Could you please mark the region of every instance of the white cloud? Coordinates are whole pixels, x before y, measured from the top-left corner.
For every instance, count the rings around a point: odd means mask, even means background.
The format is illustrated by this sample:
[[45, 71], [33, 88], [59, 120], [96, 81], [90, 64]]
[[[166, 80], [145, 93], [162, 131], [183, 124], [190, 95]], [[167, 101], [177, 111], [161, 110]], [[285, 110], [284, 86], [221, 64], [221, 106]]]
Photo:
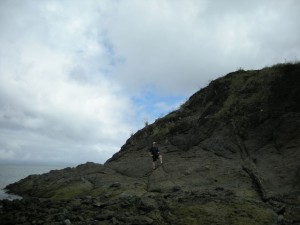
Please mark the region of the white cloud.
[[184, 99], [211, 80], [241, 67], [245, 69], [255, 69], [287, 60], [299, 60], [300, 50], [299, 16], [300, 4], [297, 0], [278, 1], [240, 1], [236, 0], [228, 2], [201, 0], [172, 1], [166, 0], [142, 1], [138, 0], [122, 0], [86, 1], [74, 0], [20, 1], [0, 1], [0, 148], [4, 156], [17, 159], [43, 161], [42, 160], [83, 162], [89, 160], [102, 162], [119, 149], [131, 132], [143, 124], [143, 117], [152, 120], [156, 117], [173, 109]]
[[127, 85], [139, 88], [151, 82], [156, 84], [162, 92], [175, 93], [192, 93], [197, 89], [204, 86], [208, 80], [232, 71], [240, 67], [247, 69], [254, 69], [281, 61], [299, 59], [299, 44], [298, 40], [300, 35], [296, 28], [299, 24], [299, 10], [300, 3], [296, 1], [268, 1], [253, 1], [249, 2], [241, 1], [222, 2], [218, 1], [173, 1], [135, 1], [131, 4], [123, 0], [117, 7], [116, 11], [110, 18], [108, 35], [118, 53], [126, 58], [126, 64], [119, 68], [117, 77]]
[[[65, 15], [63, 11], [56, 13], [63, 7], [59, 4], [46, 6], [44, 11], [41, 6], [22, 4], [17, 6], [12, 3], [6, 3], [2, 11], [9, 12], [1, 29], [0, 92], [1, 96], [0, 117], [1, 133], [0, 144], [11, 149], [2, 153], [6, 156], [13, 151], [18, 155], [16, 159], [21, 160], [48, 161], [46, 160], [73, 161], [78, 162], [88, 160], [103, 161], [117, 151], [129, 135], [130, 129], [135, 126], [132, 122], [131, 103], [128, 96], [124, 96], [118, 84], [114, 84], [100, 71], [102, 58], [106, 60], [106, 53], [98, 39], [102, 37], [91, 35], [87, 29], [96, 23], [96, 18], [88, 19], [83, 18], [73, 19], [80, 12], [87, 16], [92, 8], [83, 9], [77, 6], [68, 10]], [[33, 22], [32, 26], [27, 26], [28, 22]], [[10, 18], [19, 18], [14, 21]]]

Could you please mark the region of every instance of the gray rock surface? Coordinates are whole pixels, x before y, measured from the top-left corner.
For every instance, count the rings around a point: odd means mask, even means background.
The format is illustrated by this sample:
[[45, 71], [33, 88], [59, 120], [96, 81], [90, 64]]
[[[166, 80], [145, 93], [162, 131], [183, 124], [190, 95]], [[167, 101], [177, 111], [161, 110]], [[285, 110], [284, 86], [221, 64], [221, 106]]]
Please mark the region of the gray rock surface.
[[[140, 130], [129, 139], [116, 154], [103, 165], [89, 162], [74, 168], [68, 168], [42, 175], [31, 176], [7, 187], [10, 191], [24, 196], [24, 200], [0, 201], [0, 214], [1, 224], [34, 224], [60, 224], [68, 220], [73, 224], [172, 224], [176, 225], [207, 224], [230, 224], [241, 225], [284, 224], [288, 225], [300, 223], [300, 67], [300, 63], [295, 64], [281, 64], [255, 71], [237, 71], [211, 82], [207, 87], [194, 94], [180, 108]], [[153, 141], [157, 142], [163, 157], [163, 165], [153, 170], [151, 159], [147, 152]]]

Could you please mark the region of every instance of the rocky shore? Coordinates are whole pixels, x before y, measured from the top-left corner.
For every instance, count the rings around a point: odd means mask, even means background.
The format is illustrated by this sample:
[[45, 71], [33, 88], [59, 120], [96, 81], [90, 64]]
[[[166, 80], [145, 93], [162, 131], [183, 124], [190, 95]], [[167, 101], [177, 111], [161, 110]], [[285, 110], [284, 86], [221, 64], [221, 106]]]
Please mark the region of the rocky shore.
[[[25, 199], [12, 201], [4, 200], [0, 201], [0, 224], [133, 224], [212, 225], [216, 224], [251, 225], [300, 225], [300, 66], [299, 62], [294, 64], [282, 64], [254, 71], [244, 71], [240, 70], [213, 81], [205, 88], [196, 93], [176, 111], [172, 112], [140, 130], [129, 139], [116, 154], [103, 165], [90, 162], [76, 167], [53, 171], [46, 174], [30, 176], [7, 187], [10, 192], [21, 195]], [[147, 151], [153, 141], [157, 142], [164, 159], [164, 164], [153, 170]]]
[[5, 224], [51, 224], [55, 225], [68, 224], [134, 224], [138, 225], [145, 224], [228, 224], [274, 224], [278, 218], [272, 211], [267, 204], [257, 202], [249, 200], [242, 201], [234, 196], [232, 192], [219, 188], [214, 191], [200, 192], [189, 192], [177, 191], [172, 193], [158, 194], [148, 193], [141, 196], [129, 195], [123, 192], [118, 198], [112, 198], [103, 196], [95, 197], [87, 196], [80, 198], [76, 198], [69, 200], [60, 200], [58, 201], [46, 199], [33, 198], [14, 201], [2, 201], [2, 213], [5, 213], [1, 217]]

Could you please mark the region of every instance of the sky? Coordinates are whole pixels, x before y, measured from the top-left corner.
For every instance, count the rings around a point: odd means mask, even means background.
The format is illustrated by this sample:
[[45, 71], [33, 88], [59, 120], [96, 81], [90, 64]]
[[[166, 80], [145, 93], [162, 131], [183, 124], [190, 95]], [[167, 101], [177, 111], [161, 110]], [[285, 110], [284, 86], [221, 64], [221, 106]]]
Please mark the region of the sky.
[[300, 61], [300, 0], [232, 0], [228, 1], [216, 0], [46, 0], [0, 0], [0, 162], [65, 163], [80, 164], [88, 161], [103, 163], [121, 148], [129, 137], [148, 123], [176, 109], [194, 93], [209, 84], [209, 82], [230, 72], [240, 69], [248, 70], [261, 68], [279, 63]]

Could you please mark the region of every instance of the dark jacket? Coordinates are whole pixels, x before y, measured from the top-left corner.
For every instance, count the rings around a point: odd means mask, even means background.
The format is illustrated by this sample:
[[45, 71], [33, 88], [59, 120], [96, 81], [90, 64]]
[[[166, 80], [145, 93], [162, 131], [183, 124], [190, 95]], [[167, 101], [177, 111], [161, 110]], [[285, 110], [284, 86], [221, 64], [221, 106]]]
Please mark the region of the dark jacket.
[[152, 146], [149, 151], [153, 156], [158, 156], [159, 155], [159, 151], [158, 147], [154, 146]]

